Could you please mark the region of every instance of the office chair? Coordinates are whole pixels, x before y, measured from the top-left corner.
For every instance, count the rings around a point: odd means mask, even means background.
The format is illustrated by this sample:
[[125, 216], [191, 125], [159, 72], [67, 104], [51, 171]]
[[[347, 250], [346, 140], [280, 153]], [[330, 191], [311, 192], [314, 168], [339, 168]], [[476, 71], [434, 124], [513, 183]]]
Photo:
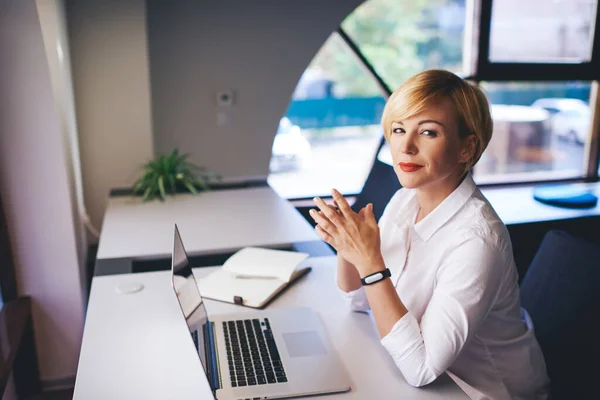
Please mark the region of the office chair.
[[355, 212], [357, 212], [369, 203], [373, 203], [373, 212], [378, 222], [387, 204], [396, 191], [401, 188], [400, 184], [392, 166], [375, 159], [374, 163], [370, 172], [361, 191], [352, 207]]
[[522, 305], [529, 313], [534, 323], [534, 330], [545, 358], [552, 387], [553, 399], [598, 399], [600, 372], [600, 247], [573, 236], [563, 231], [551, 230], [545, 236], [524, 278], [520, 288]]

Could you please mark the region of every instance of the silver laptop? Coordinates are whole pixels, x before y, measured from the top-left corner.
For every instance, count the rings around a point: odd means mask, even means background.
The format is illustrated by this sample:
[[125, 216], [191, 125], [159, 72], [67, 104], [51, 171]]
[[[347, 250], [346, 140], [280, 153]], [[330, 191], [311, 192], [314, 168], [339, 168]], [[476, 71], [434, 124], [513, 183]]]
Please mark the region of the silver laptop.
[[331, 347], [318, 315], [308, 308], [290, 308], [208, 316], [195, 280], [178, 230], [176, 225], [172, 258], [172, 285], [214, 395], [218, 399], [270, 399], [348, 391], [350, 387], [350, 381], [345, 369]]

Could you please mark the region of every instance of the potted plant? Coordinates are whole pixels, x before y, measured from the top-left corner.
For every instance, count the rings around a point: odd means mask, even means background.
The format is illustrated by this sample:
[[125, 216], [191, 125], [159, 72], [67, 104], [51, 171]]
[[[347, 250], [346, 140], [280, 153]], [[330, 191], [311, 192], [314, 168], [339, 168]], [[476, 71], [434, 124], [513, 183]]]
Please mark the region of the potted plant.
[[206, 168], [198, 166], [187, 160], [189, 154], [179, 154], [178, 149], [176, 149], [165, 155], [161, 155], [156, 159], [150, 161], [143, 166], [143, 172], [141, 176], [133, 185], [133, 194], [142, 194], [143, 201], [149, 201], [157, 198], [164, 202], [166, 195], [189, 191], [194, 194], [204, 191], [210, 190], [208, 183], [213, 179], [219, 179], [220, 177]]

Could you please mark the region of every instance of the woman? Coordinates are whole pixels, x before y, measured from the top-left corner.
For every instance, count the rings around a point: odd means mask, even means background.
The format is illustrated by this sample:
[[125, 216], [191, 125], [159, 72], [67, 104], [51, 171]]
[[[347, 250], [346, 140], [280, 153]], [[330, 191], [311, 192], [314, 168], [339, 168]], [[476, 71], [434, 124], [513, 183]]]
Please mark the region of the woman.
[[334, 189], [332, 193], [336, 207], [328, 205], [320, 198], [314, 198], [319, 211], [311, 210], [318, 235], [338, 251], [337, 283], [353, 310], [364, 311], [370, 309], [385, 347], [408, 382], [414, 386], [425, 386], [446, 371], [472, 399], [527, 399], [547, 397], [548, 380], [543, 356], [532, 330], [531, 321], [525, 311], [521, 311], [517, 278], [510, 239], [506, 228], [475, 184], [468, 172], [478, 160], [491, 139], [493, 125], [487, 101], [481, 90], [447, 71], [429, 70], [416, 75], [405, 82], [390, 96], [382, 116], [384, 135], [390, 146], [395, 170], [402, 187], [391, 199], [377, 225], [370, 204], [355, 214], [341, 195]]

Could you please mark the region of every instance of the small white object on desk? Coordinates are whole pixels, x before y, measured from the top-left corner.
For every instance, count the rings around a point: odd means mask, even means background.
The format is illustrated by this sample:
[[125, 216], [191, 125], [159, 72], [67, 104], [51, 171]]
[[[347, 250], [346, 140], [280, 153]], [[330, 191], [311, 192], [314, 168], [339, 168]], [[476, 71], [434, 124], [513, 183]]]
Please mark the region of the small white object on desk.
[[122, 294], [131, 294], [136, 293], [142, 290], [143, 290], [144, 286], [142, 283], [126, 282], [128, 283], [123, 283], [118, 285], [116, 288], [117, 293]]

